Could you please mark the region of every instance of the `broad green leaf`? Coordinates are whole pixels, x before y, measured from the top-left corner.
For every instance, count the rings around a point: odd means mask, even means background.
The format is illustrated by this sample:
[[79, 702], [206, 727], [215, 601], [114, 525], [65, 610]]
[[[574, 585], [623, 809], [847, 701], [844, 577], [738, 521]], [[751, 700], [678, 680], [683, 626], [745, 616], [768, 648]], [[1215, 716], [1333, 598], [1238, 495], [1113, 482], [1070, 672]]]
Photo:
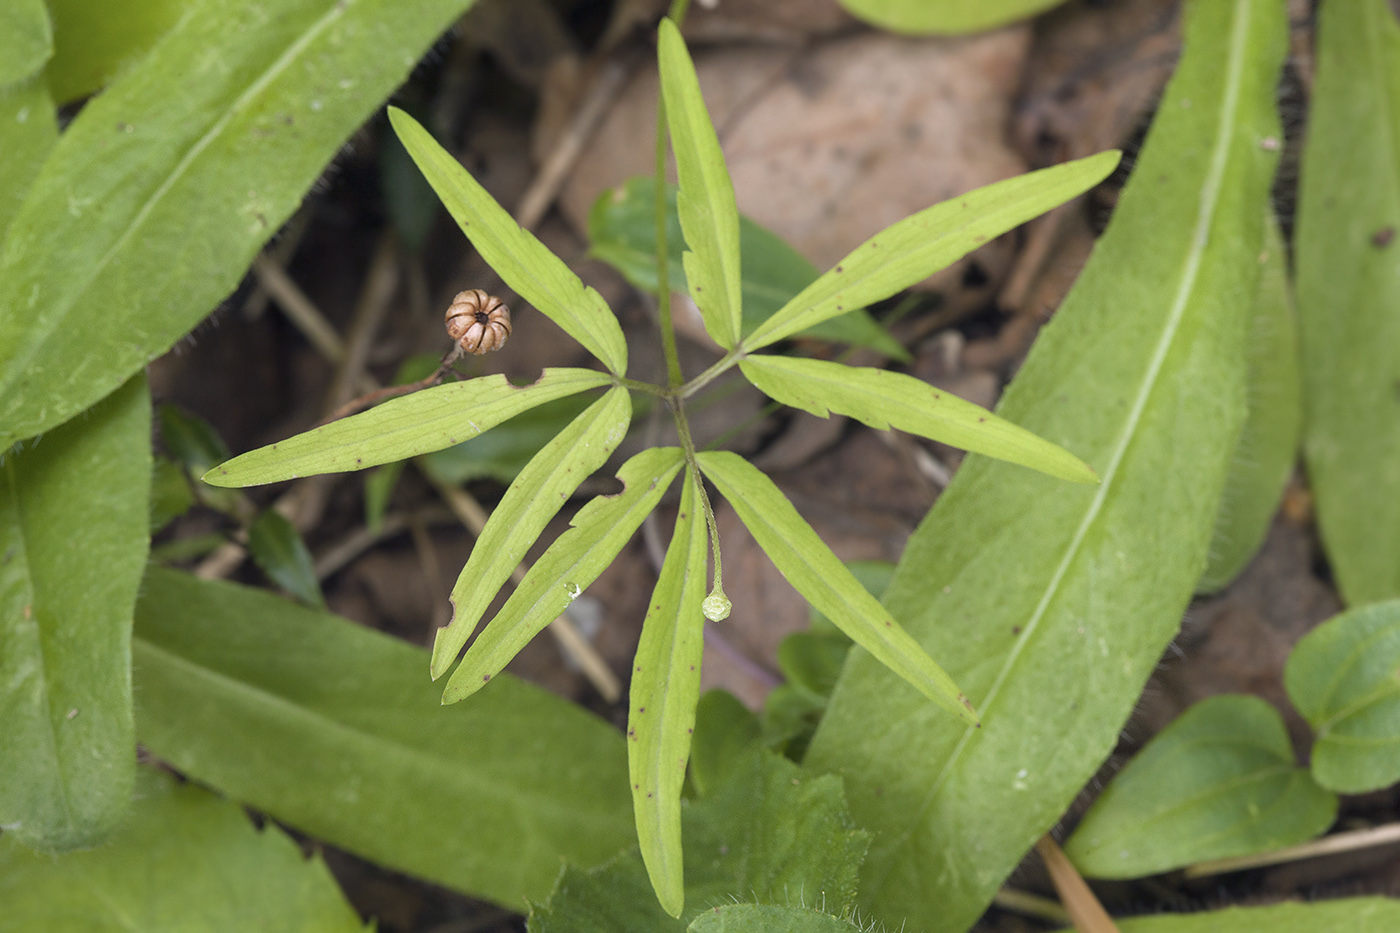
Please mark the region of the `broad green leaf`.
[[434, 681], [448, 671], [492, 601], [550, 522], [582, 482], [603, 465], [625, 435], [632, 415], [628, 390], [616, 386], [565, 427], [529, 461], [492, 513], [452, 591], [453, 615], [449, 625], [438, 630], [435, 638], [431, 671]]
[[814, 777], [791, 763], [762, 749], [752, 748], [713, 793], [693, 801], [681, 811], [685, 845], [686, 908], [679, 919], [667, 915], [649, 892], [645, 867], [635, 848], [608, 864], [587, 872], [572, 866], [566, 867], [548, 904], [532, 911], [528, 927], [531, 933], [616, 933], [621, 930], [651, 933], [682, 933], [690, 921], [717, 905], [745, 901], [771, 905], [816, 904], [840, 914], [854, 905], [856, 875], [869, 838], [848, 819], [840, 780], [832, 776]]
[[123, 70], [131, 68], [194, 4], [194, 0], [135, 0], [114, 4], [106, 0], [48, 0], [54, 23], [55, 54], [46, 71], [47, 82], [55, 99], [62, 103], [71, 102], [99, 90]]
[[1304, 392], [1304, 452], [1323, 542], [1344, 600], [1352, 606], [1400, 596], [1400, 387], [1396, 382], [1400, 366], [1400, 278], [1396, 274], [1400, 234], [1400, 30], [1386, 0], [1323, 3], [1316, 44], [1316, 78], [1302, 160], [1295, 245], [1298, 306]]
[[1063, 0], [840, 0], [842, 6], [853, 15], [870, 24], [896, 32], [913, 35], [954, 35], [989, 30], [1031, 17], [1058, 5]]
[[202, 480], [212, 485], [226, 487], [252, 486], [323, 473], [358, 470], [442, 449], [474, 437], [536, 405], [609, 383], [611, 377], [591, 370], [560, 368], [546, 369], [536, 383], [517, 388], [499, 374], [433, 387], [389, 400], [376, 407], [239, 456], [207, 471]]
[[1366, 793], [1400, 782], [1400, 600], [1393, 600], [1342, 613], [1313, 630], [1296, 645], [1286, 664], [1284, 680], [1291, 701], [1317, 733], [1310, 760], [1313, 774], [1322, 786], [1344, 793]]
[[1336, 817], [1337, 797], [1318, 786], [1306, 770], [1298, 767], [1283, 720], [1277, 710], [1259, 698], [1241, 695], [1217, 695], [1195, 704], [1149, 742], [1110, 783], [1065, 845], [1065, 853], [1086, 877], [1131, 878], [1168, 871], [1198, 861], [1259, 853], [1300, 843], [1324, 832]]
[[117, 933], [133, 930], [324, 933], [367, 930], [317, 853], [306, 859], [295, 841], [270, 822], [257, 830], [239, 806], [152, 768], [139, 768], [130, 815], [105, 847], [53, 857], [29, 853], [8, 836], [0, 837], [0, 931], [44, 931], [48, 933]]
[[612, 561], [660, 499], [683, 462], [679, 448], [649, 448], [625, 462], [616, 475], [624, 484], [623, 491], [613, 496], [597, 496], [575, 515], [570, 526], [543, 554], [492, 621], [483, 629], [444, 689], [443, 703], [455, 703], [480, 690], [540, 631], [555, 619]]
[[134, 644], [138, 737], [152, 753], [194, 778], [317, 838], [394, 869], [518, 910], [550, 892], [562, 858], [590, 866], [606, 859], [633, 841], [623, 739], [615, 728], [551, 694], [504, 675], [470, 703], [443, 710], [437, 690], [423, 676], [428, 653], [358, 625], [254, 589], [151, 568], [143, 584]]
[[737, 697], [725, 690], [716, 688], [707, 691], [699, 697], [696, 709], [696, 720], [690, 758], [691, 780], [700, 796], [709, 795], [726, 780], [733, 767], [742, 760], [748, 748], [760, 738], [760, 726], [756, 717]]
[[4, 455], [0, 467], [0, 710], [0, 825], [19, 842], [42, 850], [64, 850], [95, 845], [116, 825], [130, 798], [134, 765], [130, 647], [132, 611], [147, 553], [151, 472], [149, 396], [144, 376], [138, 376], [89, 412]]
[[1387, 933], [1400, 928], [1400, 900], [1375, 897], [1342, 899], [1309, 903], [1286, 903], [1263, 907], [1231, 907], [1221, 910], [1187, 914], [1169, 914], [1116, 920], [1121, 933], [1318, 933], [1322, 931], [1346, 931], [1350, 933]]
[[319, 608], [325, 608], [325, 603], [313, 566], [311, 555], [300, 535], [290, 521], [273, 509], [267, 509], [250, 525], [248, 532], [248, 549], [255, 562], [274, 583], [306, 604]]
[[978, 715], [958, 686], [844, 566], [768, 477], [735, 453], [707, 452], [697, 455], [702, 470], [727, 499], [754, 538], [783, 576], [807, 601], [880, 662], [932, 701], [975, 727]]
[[891, 925], [917, 917], [929, 931], [960, 931], [971, 925], [1024, 854], [1062, 815], [1111, 750], [1146, 681], [1177, 629], [1199, 575], [1245, 410], [1244, 344], [1248, 310], [1256, 290], [1264, 213], [1277, 153], [1274, 89], [1286, 42], [1283, 8], [1273, 0], [1198, 0], [1187, 7], [1184, 54], [1110, 223], [1074, 288], [1040, 338], [998, 408], [999, 415], [1081, 455], [1104, 479], [1098, 487], [1074, 486], [981, 458], [965, 463], [910, 541], [885, 603], [959, 682], [982, 714], [983, 728], [975, 732], [930, 711], [921, 699], [860, 652], [853, 652], [805, 761], [843, 774], [855, 816], [877, 834], [861, 882], [863, 909]]
[[58, 130], [55, 107], [44, 83], [39, 80], [30, 80], [18, 84], [0, 87], [0, 142], [5, 154], [0, 161], [0, 238], [4, 234], [57, 140]]
[[724, 349], [732, 349], [741, 337], [741, 286], [739, 220], [733, 187], [711, 118], [703, 100], [695, 70], [676, 25], [667, 17], [659, 26], [659, 70], [664, 109], [677, 168], [678, 186], [678, 214], [688, 249], [683, 258], [686, 280], [709, 333]]
[[699, 916], [686, 928], [691, 933], [849, 933], [854, 930], [859, 931], [862, 927], [843, 919], [806, 907], [746, 904], [731, 904], [712, 908]]
[[373, 0], [329, 4], [322, 0], [277, 0], [263, 4], [201, 3], [179, 19], [148, 54], [84, 107], [59, 139], [0, 244], [0, 447], [55, 427], [111, 392], [151, 359], [165, 351], [235, 288], [259, 249], [300, 204], [304, 193], [341, 146], [471, 0]]
[[53, 33], [48, 11], [43, 0], [11, 0], [0, 8], [0, 86], [13, 84], [32, 76], [44, 66], [53, 52]]
[[1196, 590], [1209, 594], [1224, 587], [1242, 571], [1261, 546], [1295, 462], [1301, 427], [1301, 407], [1296, 326], [1287, 268], [1287, 254], [1272, 210], [1265, 228], [1265, 261], [1255, 301], [1246, 348], [1248, 413], [1232, 462], [1208, 554], [1208, 563]]
[[867, 240], [791, 300], [742, 341], [745, 351], [754, 351], [838, 315], [881, 301], [946, 267], [989, 240], [1082, 193], [1105, 178], [1118, 163], [1120, 153], [1111, 151], [994, 183], [933, 206], [896, 223]]
[[849, 366], [829, 361], [755, 354], [740, 362], [740, 367], [747, 379], [773, 399], [824, 418], [834, 411], [880, 430], [896, 428], [974, 452], [1021, 465], [1073, 482], [1096, 484], [1099, 478], [1092, 469], [1068, 451], [978, 406], [911, 376], [877, 368]]
[[625, 375], [627, 362], [626, 343], [615, 315], [595, 289], [587, 286], [531, 233], [525, 230], [493, 199], [453, 156], [444, 150], [420, 124], [401, 109], [389, 107], [389, 117], [398, 137], [477, 251], [508, 286], [586, 348], [615, 374]]
[[680, 795], [684, 784], [699, 696], [704, 619], [699, 606], [705, 597], [709, 547], [705, 517], [697, 512], [700, 506], [692, 473], [684, 477], [681, 502], [673, 536], [654, 589], [633, 664], [629, 701], [629, 769], [640, 850], [659, 903], [670, 916], [679, 918], [684, 904], [682, 864]]
[[421, 456], [416, 464], [428, 475], [441, 482], [459, 484], [482, 478], [491, 478], [505, 484], [512, 483], [534, 456], [596, 400], [585, 396], [573, 395], [540, 405], [525, 412], [485, 434], [450, 447]]
[[[590, 255], [611, 265], [634, 286], [653, 295], [657, 293], [655, 199], [654, 179], [649, 176], [638, 176], [599, 196], [588, 215]], [[818, 270], [782, 238], [741, 214], [739, 220], [742, 317], [741, 332], [748, 334], [819, 276]], [[907, 362], [911, 355], [863, 309], [857, 309], [794, 334], [798, 338], [808, 338], [872, 348], [892, 358]], [[677, 212], [677, 189], [669, 184], [665, 188], [669, 283], [686, 282], [682, 260], [684, 241]]]

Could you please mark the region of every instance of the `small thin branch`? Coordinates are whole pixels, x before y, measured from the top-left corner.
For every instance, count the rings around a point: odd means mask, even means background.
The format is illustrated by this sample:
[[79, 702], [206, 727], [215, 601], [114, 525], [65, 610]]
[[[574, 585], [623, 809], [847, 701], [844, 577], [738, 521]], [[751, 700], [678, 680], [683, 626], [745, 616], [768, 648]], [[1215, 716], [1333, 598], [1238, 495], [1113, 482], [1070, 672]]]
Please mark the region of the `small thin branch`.
[[330, 361], [340, 361], [344, 355], [344, 345], [338, 333], [317, 307], [283, 269], [264, 254], [260, 254], [253, 262], [252, 267], [260, 285], [271, 295], [294, 325], [298, 328], [318, 352]]
[[1037, 918], [1056, 925], [1063, 925], [1073, 923], [1069, 913], [1058, 901], [1012, 888], [1003, 887], [993, 897], [993, 904], [1002, 909]]
[[1118, 928], [1082, 877], [1048, 833], [1036, 843], [1036, 850], [1041, 855], [1059, 896], [1079, 933], [1118, 933]]
[[1204, 861], [1185, 867], [1183, 877], [1191, 879], [1262, 867], [1393, 844], [1400, 844], [1400, 822], [1375, 827], [1333, 834], [1298, 845], [1265, 853]]

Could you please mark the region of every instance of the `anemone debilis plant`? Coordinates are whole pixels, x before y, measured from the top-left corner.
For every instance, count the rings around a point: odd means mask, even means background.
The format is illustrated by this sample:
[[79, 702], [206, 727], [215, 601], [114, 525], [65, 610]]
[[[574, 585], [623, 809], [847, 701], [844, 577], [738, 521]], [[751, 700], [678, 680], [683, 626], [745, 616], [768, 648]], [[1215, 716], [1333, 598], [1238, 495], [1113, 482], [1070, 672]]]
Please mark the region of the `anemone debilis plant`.
[[663, 386], [627, 378], [627, 348], [617, 318], [602, 298], [497, 204], [460, 164], [405, 112], [389, 110], [395, 131], [468, 239], [511, 289], [578, 341], [602, 364], [602, 369], [546, 368], [533, 384], [517, 387], [495, 374], [427, 388], [227, 461], [203, 477], [215, 486], [250, 486], [326, 472], [357, 470], [438, 450], [468, 440], [539, 404], [578, 393], [602, 390], [595, 401], [537, 453], [509, 487], [480, 536], [452, 592], [453, 618], [436, 635], [429, 673], [436, 680], [452, 669], [496, 593], [581, 482], [607, 462], [630, 427], [633, 393], [648, 394], [669, 407], [681, 445], [644, 449], [617, 468], [623, 491], [593, 499], [581, 509], [478, 635], [446, 682], [443, 703], [459, 702], [480, 689], [607, 567], [680, 475], [680, 507], [631, 669], [628, 760], [639, 843], [657, 897], [673, 917], [683, 910], [680, 803], [699, 691], [703, 618], [721, 622], [731, 610], [723, 591], [721, 549], [705, 479], [725, 498], [789, 583], [860, 646], [950, 713], [973, 725], [978, 714], [951, 678], [857, 581], [767, 476], [734, 452], [696, 449], [687, 422], [686, 401], [732, 367], [776, 401], [825, 417], [834, 411], [880, 429], [895, 428], [1081, 483], [1097, 483], [1096, 474], [1075, 455], [981, 408], [901, 373], [783, 355], [772, 348], [794, 333], [894, 295], [1016, 225], [1096, 185], [1117, 165], [1118, 153], [1109, 152], [995, 183], [916, 213], [870, 238], [747, 334], [742, 329], [739, 220], [731, 181], [687, 51], [674, 23], [664, 20], [658, 33], [662, 104], [677, 171], [686, 283], [708, 333], [725, 352], [713, 365], [687, 380], [681, 370], [666, 301], [662, 301], [661, 328], [669, 381]]

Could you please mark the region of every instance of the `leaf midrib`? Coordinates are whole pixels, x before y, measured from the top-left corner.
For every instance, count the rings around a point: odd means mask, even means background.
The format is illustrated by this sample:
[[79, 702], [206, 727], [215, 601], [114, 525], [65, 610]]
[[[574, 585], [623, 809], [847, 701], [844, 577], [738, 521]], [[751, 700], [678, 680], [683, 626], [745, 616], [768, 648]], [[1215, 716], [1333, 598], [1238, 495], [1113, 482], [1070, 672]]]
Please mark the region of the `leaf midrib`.
[[[1100, 484], [1044, 594], [1030, 616], [985, 697], [978, 705], [984, 725], [992, 718], [1002, 688], [1019, 662], [1026, 645], [1033, 639], [1110, 492], [1114, 490], [1117, 473], [1136, 432], [1176, 334], [1195, 283], [1222, 188], [1232, 142], [1229, 128], [1234, 125], [1243, 77], [1243, 46], [1249, 36], [1249, 0], [1235, 0], [1236, 13], [1232, 31], [1229, 70], [1210, 168], [1203, 187], [1192, 246], [1164, 328], [1126, 420], [1113, 447]], [[922, 824], [936, 797], [950, 778], [970, 740], [978, 730], [967, 728], [946, 759], [916, 812], [894, 836], [890, 849], [893, 853], [907, 849], [916, 829]], [[870, 880], [865, 895], [869, 900], [877, 894], [891, 874], [888, 869], [881, 877]], [[893, 865], [905, 861], [896, 857], [885, 864]]]

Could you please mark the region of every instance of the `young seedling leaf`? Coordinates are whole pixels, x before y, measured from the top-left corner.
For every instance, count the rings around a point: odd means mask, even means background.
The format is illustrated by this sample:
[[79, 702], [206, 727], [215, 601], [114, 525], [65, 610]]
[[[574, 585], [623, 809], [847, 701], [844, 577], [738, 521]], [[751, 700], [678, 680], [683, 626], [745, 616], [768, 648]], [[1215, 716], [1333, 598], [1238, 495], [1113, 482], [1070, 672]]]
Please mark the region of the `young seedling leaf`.
[[761, 738], [761, 729], [757, 717], [733, 694], [721, 688], [714, 688], [701, 695], [696, 706], [696, 720], [690, 756], [690, 776], [696, 791], [702, 796], [708, 796], [725, 781], [733, 768], [745, 758], [748, 748]]
[[1388, 933], [1400, 927], [1400, 900], [1378, 897], [1341, 899], [1308, 903], [1286, 903], [1263, 907], [1236, 907], [1190, 914], [1167, 914], [1116, 920], [1120, 933], [1313, 933], [1344, 930], [1348, 933]]
[[649, 892], [646, 870], [636, 847], [592, 872], [566, 866], [547, 905], [533, 910], [527, 927], [533, 933], [613, 933], [618, 930], [682, 933], [687, 924], [716, 905], [744, 901], [786, 906], [796, 901], [821, 902], [826, 910], [842, 913], [853, 909], [858, 868], [870, 837], [848, 818], [840, 780], [832, 776], [815, 777], [771, 752], [753, 746], [713, 792], [690, 802], [681, 812], [685, 846], [686, 908], [679, 919], [666, 914]]
[[704, 104], [695, 70], [676, 25], [668, 18], [661, 21], [659, 32], [659, 70], [664, 109], [676, 162], [678, 182], [678, 214], [688, 248], [683, 263], [692, 299], [700, 310], [707, 331], [724, 349], [732, 349], [741, 337], [741, 286], [739, 220], [733, 187], [710, 116]]
[[319, 608], [326, 607], [313, 566], [311, 555], [300, 535], [292, 523], [274, 509], [267, 509], [253, 522], [248, 531], [248, 549], [255, 562], [274, 583], [308, 605]]
[[1208, 563], [1196, 590], [1202, 594], [1221, 590], [1243, 570], [1262, 544], [1296, 460], [1301, 426], [1301, 407], [1297, 336], [1285, 246], [1271, 209], [1265, 231], [1264, 262], [1246, 346], [1248, 414], [1235, 451], [1208, 553]]
[[972, 726], [978, 723], [977, 713], [957, 685], [872, 595], [859, 583], [767, 476], [738, 455], [728, 452], [706, 452], [698, 455], [700, 467], [732, 505], [743, 523], [783, 576], [805, 599], [881, 663], [913, 685], [921, 693]]
[[149, 394], [144, 377], [136, 377], [89, 412], [55, 428], [38, 441], [7, 452], [0, 462], [0, 761], [0, 823], [8, 836], [33, 848], [58, 851], [95, 845], [115, 826], [129, 802], [135, 764], [129, 665], [132, 611], [147, 554], [151, 471]]
[[504, 674], [469, 703], [443, 710], [439, 690], [423, 677], [428, 652], [377, 631], [253, 588], [196, 579], [186, 574], [152, 567], [145, 577], [137, 610], [133, 679], [138, 700], [137, 733], [142, 745], [192, 778], [309, 835], [382, 865], [515, 910], [548, 896], [563, 860], [596, 866], [635, 839], [627, 790], [624, 739], [615, 727], [551, 694]]
[[1291, 701], [1317, 733], [1310, 760], [1313, 774], [1322, 786], [1344, 793], [1364, 793], [1385, 788], [1400, 780], [1400, 600], [1393, 600], [1342, 613], [1313, 630], [1296, 645], [1286, 664], [1284, 681]]
[[806, 907], [750, 904], [730, 904], [713, 908], [697, 917], [687, 928], [688, 933], [851, 933], [863, 928], [849, 921]]
[[610, 383], [610, 376], [589, 369], [549, 368], [531, 386], [515, 387], [499, 374], [429, 388], [388, 401], [368, 411], [339, 420], [239, 456], [208, 471], [202, 479], [213, 486], [242, 487], [325, 473], [359, 470], [449, 447], [479, 434], [539, 404]]
[[419, 123], [401, 109], [389, 107], [389, 118], [399, 138], [475, 249], [508, 286], [586, 348], [616, 375], [626, 374], [627, 346], [615, 315], [595, 289], [588, 286], [530, 232], [521, 228], [453, 156], [446, 152]]
[[[153, 358], [163, 353], [237, 286], [257, 252], [302, 203], [305, 192], [354, 130], [361, 126], [463, 9], [465, 0], [423, 0], [328, 3], [323, 0], [281, 0], [273, 12], [261, 4], [186, 4], [157, 44], [82, 108], [51, 150], [0, 245], [0, 448], [58, 425], [113, 391]], [[88, 18], [77, 29], [102, 31]], [[134, 17], [129, 4], [113, 16]]]
[[450, 669], [494, 597], [553, 518], [585, 478], [601, 467], [623, 438], [630, 423], [631, 405], [627, 390], [617, 386], [585, 410], [535, 454], [492, 513], [452, 591], [453, 615], [449, 625], [438, 630], [434, 641], [431, 674], [435, 681]]
[[[588, 215], [590, 255], [612, 266], [635, 287], [654, 295], [658, 287], [656, 256], [655, 187], [652, 176], [638, 176], [599, 196]], [[741, 213], [739, 220], [742, 318], [741, 333], [748, 334], [817, 278], [820, 271], [780, 237]], [[801, 331], [792, 336], [870, 348], [896, 360], [908, 361], [911, 355], [864, 309], [856, 309]], [[674, 288], [686, 280], [682, 262], [685, 245], [677, 212], [677, 189], [668, 183], [665, 187], [668, 264], [668, 280]]]
[[1099, 476], [1089, 467], [1067, 450], [948, 392], [936, 388], [915, 377], [878, 368], [854, 367], [827, 361], [755, 354], [739, 363], [747, 379], [773, 399], [824, 418], [834, 411], [880, 430], [896, 428], [960, 448], [1021, 465], [1076, 483], [1096, 484]]
[[574, 516], [569, 529], [547, 549], [492, 621], [481, 632], [446, 685], [442, 702], [455, 703], [480, 690], [540, 631], [551, 622], [609, 565], [659, 500], [684, 461], [679, 448], [649, 448], [629, 459], [616, 473], [625, 488], [615, 496], [598, 496]]
[[983, 715], [977, 734], [929, 710], [919, 697], [858, 652], [850, 659], [804, 762], [842, 773], [859, 822], [877, 831], [861, 882], [864, 908], [890, 926], [918, 916], [931, 933], [961, 933], [973, 924], [1025, 853], [1062, 815], [1114, 747], [1143, 687], [1180, 624], [1200, 574], [1245, 410], [1245, 336], [1258, 276], [1263, 224], [1277, 153], [1276, 81], [1287, 43], [1284, 10], [1272, 0], [1228, 0], [1187, 6], [1184, 53], [1112, 219], [1074, 287], [997, 407], [999, 415], [1075, 452], [1101, 474], [1100, 487], [1075, 486], [979, 457], [965, 463], [910, 541], [885, 602], [960, 684]]
[[1111, 782], [1066, 843], [1063, 851], [1086, 877], [1131, 878], [1168, 871], [1198, 861], [1259, 853], [1303, 842], [1325, 831], [1336, 817], [1337, 796], [1318, 786], [1306, 769], [1297, 767], [1285, 725], [1277, 710], [1259, 698], [1241, 695], [1218, 695], [1195, 704], [1149, 742]]
[[1118, 164], [1120, 153], [1108, 151], [1086, 158], [1004, 180], [928, 208], [894, 224], [867, 240], [816, 280], [743, 340], [744, 349], [754, 351], [835, 316], [883, 300], [949, 265], [991, 239], [1076, 196], [1103, 180]]
[[278, 933], [369, 931], [349, 904], [319, 854], [306, 859], [295, 842], [271, 822], [256, 830], [240, 807], [190, 783], [178, 783], [171, 775], [144, 767], [136, 772], [136, 791], [129, 814], [114, 837], [103, 847], [52, 857], [27, 851], [8, 833], [0, 839], [0, 900], [5, 906], [2, 929], [73, 933], [98, 930], [197, 930], [215, 933], [257, 930]]
[[1400, 277], [1395, 273], [1400, 240], [1400, 52], [1400, 27], [1387, 0], [1357, 0], [1324, 4], [1317, 26], [1316, 76], [1301, 167], [1295, 247], [1305, 423], [1304, 451], [1322, 539], [1344, 601], [1353, 606], [1400, 596], [1400, 413], [1400, 314]]
[[842, 6], [855, 17], [883, 29], [911, 35], [957, 35], [989, 30], [1031, 17], [1059, 4], [1064, 0], [980, 0], [970, 3], [959, 0], [840, 0]]
[[709, 539], [693, 475], [687, 471], [675, 529], [649, 606], [633, 664], [628, 723], [629, 770], [640, 851], [657, 898], [665, 912], [678, 919], [684, 905], [680, 796], [685, 779], [699, 696], [704, 619], [699, 607], [706, 593]]

